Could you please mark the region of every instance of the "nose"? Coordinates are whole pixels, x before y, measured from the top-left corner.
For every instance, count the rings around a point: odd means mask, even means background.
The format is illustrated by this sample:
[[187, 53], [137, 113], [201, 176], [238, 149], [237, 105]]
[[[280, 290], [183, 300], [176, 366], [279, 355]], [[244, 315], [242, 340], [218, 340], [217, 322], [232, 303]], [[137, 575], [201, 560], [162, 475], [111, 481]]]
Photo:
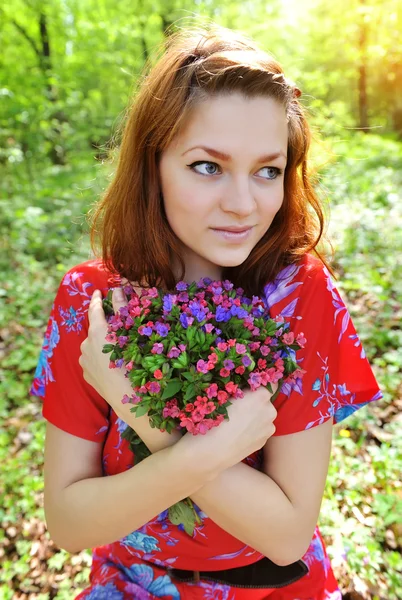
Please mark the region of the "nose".
[[224, 212], [233, 213], [243, 218], [253, 213], [255, 209], [255, 200], [250, 185], [248, 177], [240, 176], [231, 178], [230, 182], [222, 192], [221, 199], [221, 207]]

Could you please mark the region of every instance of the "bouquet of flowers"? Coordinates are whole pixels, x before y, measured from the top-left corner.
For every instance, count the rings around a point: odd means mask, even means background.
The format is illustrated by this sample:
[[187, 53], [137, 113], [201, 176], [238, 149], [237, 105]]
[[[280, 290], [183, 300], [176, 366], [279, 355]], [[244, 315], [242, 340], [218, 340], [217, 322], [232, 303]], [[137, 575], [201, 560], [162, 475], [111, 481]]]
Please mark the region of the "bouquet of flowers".
[[[307, 341], [301, 332], [296, 338], [283, 318], [272, 319], [263, 301], [258, 296], [246, 297], [242, 288], [235, 289], [230, 281], [215, 281], [204, 277], [197, 283], [178, 282], [173, 293], [165, 293], [155, 287], [142, 290], [139, 296], [129, 284], [123, 287], [129, 303], [114, 314], [110, 292], [102, 304], [107, 315], [108, 331], [102, 352], [111, 353], [109, 368], [124, 368], [133, 389], [133, 395], [122, 397], [122, 402], [132, 404], [131, 412], [135, 412], [136, 416], [149, 415], [150, 426], [170, 433], [175, 430], [203, 435], [229, 417], [227, 410], [233, 400], [244, 397], [243, 389], [248, 385], [253, 391], [263, 384], [272, 393], [272, 383], [278, 383], [278, 390], [271, 399], [275, 400], [282, 384], [290, 384], [305, 374], [296, 361], [296, 353]], [[188, 498], [169, 508], [169, 520], [176, 525], [181, 524], [189, 535], [193, 535], [195, 524], [201, 522], [192, 502]], [[129, 441], [137, 463], [151, 453], [133, 429], [128, 426], [122, 436]]]

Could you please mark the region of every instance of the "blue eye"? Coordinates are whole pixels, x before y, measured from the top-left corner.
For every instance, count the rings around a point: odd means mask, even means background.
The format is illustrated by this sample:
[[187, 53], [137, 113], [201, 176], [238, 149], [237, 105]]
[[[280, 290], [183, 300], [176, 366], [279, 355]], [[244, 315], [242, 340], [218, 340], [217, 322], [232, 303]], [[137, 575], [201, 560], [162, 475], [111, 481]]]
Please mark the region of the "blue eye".
[[[216, 163], [209, 161], [197, 161], [187, 166], [192, 170], [199, 174], [205, 176], [209, 176], [207, 175], [213, 176], [217, 174], [216, 169], [220, 167]], [[283, 171], [276, 167], [264, 167], [260, 170], [266, 169], [271, 171], [272, 176], [262, 178], [269, 180], [273, 180], [280, 176]], [[207, 165], [206, 172], [200, 172], [195, 168], [200, 165]], [[212, 165], [212, 171], [211, 167]]]
[[205, 173], [196, 170], [195, 167], [199, 165], [212, 165], [216, 167], [219, 167], [216, 163], [208, 161], [197, 161], [189, 165], [187, 165], [189, 168], [193, 170], [197, 173], [203, 175], [215, 175], [215, 172], [212, 172], [209, 170]]
[[263, 169], [267, 169], [269, 171], [274, 172], [274, 176], [272, 177], [267, 177], [267, 179], [273, 180], [280, 176], [282, 174], [282, 170], [276, 167], [263, 167]]

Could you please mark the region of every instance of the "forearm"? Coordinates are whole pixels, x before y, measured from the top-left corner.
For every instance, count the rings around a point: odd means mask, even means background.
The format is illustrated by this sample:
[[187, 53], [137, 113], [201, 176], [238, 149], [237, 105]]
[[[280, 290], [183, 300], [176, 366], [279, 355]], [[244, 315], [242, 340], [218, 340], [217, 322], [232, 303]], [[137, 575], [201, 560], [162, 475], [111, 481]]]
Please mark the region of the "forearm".
[[181, 460], [169, 447], [147, 458], [129, 470], [113, 476], [92, 478], [75, 482], [58, 494], [57, 498], [45, 498], [45, 515], [50, 535], [57, 545], [73, 553], [86, 549], [111, 543], [138, 529], [150, 520], [180, 500], [196, 492], [210, 479], [210, 474], [195, 470], [185, 459]]
[[198, 491], [190, 495], [192, 500], [214, 521], [224, 530], [266, 556], [278, 565], [289, 564], [299, 559], [307, 549], [305, 544], [311, 532], [305, 531], [305, 524], [299, 522], [294, 507], [279, 486], [267, 475], [243, 463], [240, 463], [222, 472], [215, 478], [207, 483]]

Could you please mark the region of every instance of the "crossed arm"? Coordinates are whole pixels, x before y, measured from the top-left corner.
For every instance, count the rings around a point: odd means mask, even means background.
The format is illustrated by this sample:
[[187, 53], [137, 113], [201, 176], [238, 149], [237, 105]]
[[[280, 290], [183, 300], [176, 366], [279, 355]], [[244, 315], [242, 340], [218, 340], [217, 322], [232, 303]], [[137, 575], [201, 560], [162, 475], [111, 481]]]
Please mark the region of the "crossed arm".
[[242, 462], [220, 473], [220, 475], [191, 497], [195, 503], [212, 519], [226, 531], [269, 558], [278, 565], [287, 565], [300, 559], [307, 550], [313, 536], [321, 505], [329, 464], [331, 450], [333, 419], [312, 429], [284, 436], [272, 437], [268, 440], [263, 450], [264, 457], [262, 473]]
[[[208, 516], [224, 530], [270, 559], [278, 565], [287, 565], [300, 559], [306, 551], [312, 539], [319, 515], [328, 469], [331, 451], [333, 418], [325, 423], [308, 430], [282, 436], [272, 437], [268, 439], [263, 449], [263, 470], [259, 471], [241, 462], [225, 470], [190, 497]], [[153, 452], [160, 449], [153, 447], [146, 435], [155, 436], [155, 431], [146, 426], [140, 436]]]

